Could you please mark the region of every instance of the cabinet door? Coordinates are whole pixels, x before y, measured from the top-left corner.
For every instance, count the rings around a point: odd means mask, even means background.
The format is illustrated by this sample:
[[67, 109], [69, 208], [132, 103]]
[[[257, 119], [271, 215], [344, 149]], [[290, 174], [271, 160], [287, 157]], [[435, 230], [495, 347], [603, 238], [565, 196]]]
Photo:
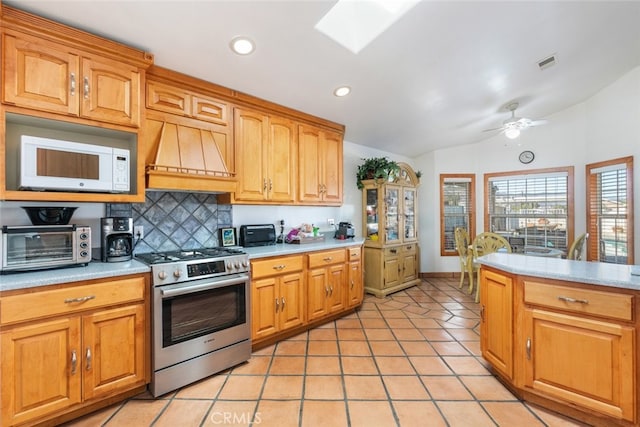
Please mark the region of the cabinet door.
[[328, 276], [329, 295], [327, 301], [327, 309], [329, 313], [333, 313], [344, 310], [348, 293], [347, 280], [347, 272], [345, 264], [338, 264], [327, 267], [328, 272]]
[[64, 409], [81, 401], [82, 355], [80, 345], [80, 319], [75, 317], [37, 323], [4, 331], [1, 335], [1, 361], [2, 425], [11, 425], [26, 422]]
[[513, 343], [512, 339], [513, 323], [513, 279], [509, 276], [482, 269], [480, 283], [481, 325], [481, 349], [483, 357], [488, 361], [498, 370], [509, 379], [513, 379]]
[[84, 398], [88, 399], [105, 396], [146, 383], [145, 364], [145, 317], [143, 304], [137, 304], [118, 308], [101, 311], [83, 317], [83, 362], [82, 370], [84, 378]]
[[403, 201], [402, 199], [403, 207], [403, 241], [408, 242], [417, 241], [417, 225], [416, 202], [416, 192], [415, 188], [411, 188], [403, 187], [402, 191], [403, 195]]
[[28, 38], [22, 39], [13, 35], [5, 34], [3, 40], [4, 47], [3, 86], [3, 101], [14, 105], [62, 114], [77, 115], [79, 110], [79, 102], [81, 95], [81, 77], [79, 73], [79, 57], [67, 51], [62, 47], [56, 44], [43, 41], [36, 42]]
[[140, 71], [134, 66], [94, 57], [95, 58], [82, 58], [82, 81], [78, 83], [78, 92], [82, 97], [81, 116], [96, 120], [137, 127], [140, 123]]
[[363, 283], [362, 276], [363, 278], [362, 266], [361, 261], [353, 261], [349, 263], [348, 282], [348, 306], [351, 307], [358, 305], [362, 302], [363, 298]]
[[321, 151], [320, 155], [322, 159], [322, 198], [324, 202], [331, 204], [341, 204], [343, 199], [343, 162], [343, 149], [342, 136], [336, 132], [321, 131]]
[[266, 143], [268, 136], [268, 116], [259, 113], [246, 110], [236, 109], [234, 118], [235, 128], [235, 138], [238, 156], [237, 166], [238, 182], [235, 197], [240, 200], [257, 201], [265, 200], [267, 196], [267, 157], [266, 153], [268, 149]]
[[398, 256], [389, 257], [385, 254], [384, 265], [384, 288], [392, 287], [401, 284], [401, 267]]
[[276, 304], [280, 305], [276, 276], [252, 281], [251, 306], [252, 339], [262, 338], [273, 334], [278, 331], [278, 322], [276, 310]]
[[525, 365], [525, 386], [549, 396], [573, 403], [617, 418], [634, 421], [634, 407], [636, 399], [634, 360], [634, 346], [635, 328], [548, 311], [527, 308], [525, 312], [525, 323], [526, 339], [524, 343], [527, 361]]
[[293, 202], [295, 198], [295, 193], [296, 171], [295, 166], [297, 162], [297, 138], [295, 132], [295, 127], [292, 121], [285, 119], [271, 116], [269, 119], [269, 143], [267, 157], [268, 197], [270, 201], [287, 202]]
[[318, 268], [309, 271], [307, 283], [308, 289], [307, 295], [308, 301], [308, 320], [310, 321], [325, 316], [327, 313], [327, 305], [326, 301], [329, 295], [328, 278], [328, 273], [326, 268]]
[[386, 185], [384, 192], [385, 210], [384, 214], [385, 218], [385, 227], [384, 231], [385, 235], [385, 243], [399, 243], [401, 239], [400, 231], [401, 233], [400, 222], [401, 218], [400, 214], [401, 207], [400, 202], [401, 194], [401, 190], [399, 186]]
[[280, 278], [279, 290], [280, 298], [279, 330], [284, 330], [301, 325], [304, 321], [304, 299], [303, 295], [304, 289], [304, 274], [301, 272], [285, 275]]
[[406, 282], [417, 278], [417, 258], [416, 253], [410, 253], [408, 254], [403, 254], [402, 261], [402, 272], [403, 276], [402, 278], [402, 282]]
[[306, 126], [299, 126], [299, 201], [304, 202], [318, 202], [322, 200], [322, 171], [321, 164], [322, 160], [320, 156], [321, 152], [320, 147], [321, 142], [319, 129]]

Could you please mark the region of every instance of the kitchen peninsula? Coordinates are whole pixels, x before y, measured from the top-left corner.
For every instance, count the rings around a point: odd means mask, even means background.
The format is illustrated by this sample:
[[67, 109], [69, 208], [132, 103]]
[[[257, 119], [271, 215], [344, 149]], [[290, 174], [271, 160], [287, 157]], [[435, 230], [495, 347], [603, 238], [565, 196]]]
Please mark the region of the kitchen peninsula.
[[480, 289], [481, 319], [481, 344], [482, 354], [505, 385], [521, 398], [596, 425], [638, 425], [638, 348], [640, 277], [631, 274], [633, 266], [494, 253], [480, 258], [481, 270]]

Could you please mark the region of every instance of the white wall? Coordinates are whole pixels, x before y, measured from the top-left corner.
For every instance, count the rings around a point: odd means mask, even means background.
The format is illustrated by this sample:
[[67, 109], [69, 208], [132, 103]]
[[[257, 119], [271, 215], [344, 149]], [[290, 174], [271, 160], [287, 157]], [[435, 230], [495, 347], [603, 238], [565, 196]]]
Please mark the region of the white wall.
[[[502, 135], [495, 136], [480, 143], [443, 149], [428, 153], [414, 161], [416, 168], [423, 171], [422, 183], [419, 193], [420, 221], [421, 272], [450, 272], [459, 270], [458, 257], [440, 257], [439, 175], [443, 173], [476, 173], [476, 230], [484, 230], [484, 174], [489, 173], [557, 167], [574, 166], [575, 192], [575, 235], [586, 231], [585, 164], [632, 155], [635, 157], [634, 168], [634, 200], [640, 200], [640, 66], [626, 74], [591, 98], [547, 118], [550, 122], [544, 126], [534, 127], [523, 131], [516, 144], [504, 145], [508, 140]], [[518, 162], [518, 154], [525, 149], [533, 151], [536, 156], [535, 161], [527, 166]], [[640, 227], [635, 226], [635, 238], [636, 253], [640, 253]]]

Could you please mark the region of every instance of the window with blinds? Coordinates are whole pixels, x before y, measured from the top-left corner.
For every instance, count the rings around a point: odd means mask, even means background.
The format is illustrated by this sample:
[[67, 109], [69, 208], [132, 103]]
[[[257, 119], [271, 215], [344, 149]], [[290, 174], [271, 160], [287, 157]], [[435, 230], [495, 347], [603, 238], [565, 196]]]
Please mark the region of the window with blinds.
[[566, 251], [573, 235], [573, 167], [566, 168], [541, 170], [523, 174], [485, 174], [485, 230], [497, 233], [508, 239], [515, 237], [526, 246], [548, 247]]
[[471, 237], [475, 236], [475, 208], [474, 204], [475, 196], [475, 175], [471, 174], [440, 174], [440, 206], [441, 216], [440, 220], [441, 228], [441, 256], [457, 255], [454, 232], [456, 227], [462, 227], [466, 229]]
[[586, 166], [588, 203], [587, 226], [590, 238], [587, 243], [587, 259], [610, 263], [625, 264], [633, 264], [633, 206], [632, 183], [633, 157], [627, 157], [598, 163], [590, 164]]

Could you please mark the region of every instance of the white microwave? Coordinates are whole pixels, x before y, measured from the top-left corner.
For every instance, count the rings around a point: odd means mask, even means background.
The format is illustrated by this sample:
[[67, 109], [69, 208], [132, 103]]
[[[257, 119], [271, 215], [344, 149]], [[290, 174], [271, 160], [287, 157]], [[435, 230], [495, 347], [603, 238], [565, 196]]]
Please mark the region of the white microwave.
[[39, 191], [49, 190], [60, 191], [105, 192], [117, 193], [130, 192], [130, 151], [125, 149], [24, 135], [21, 135], [20, 177], [20, 188]]

